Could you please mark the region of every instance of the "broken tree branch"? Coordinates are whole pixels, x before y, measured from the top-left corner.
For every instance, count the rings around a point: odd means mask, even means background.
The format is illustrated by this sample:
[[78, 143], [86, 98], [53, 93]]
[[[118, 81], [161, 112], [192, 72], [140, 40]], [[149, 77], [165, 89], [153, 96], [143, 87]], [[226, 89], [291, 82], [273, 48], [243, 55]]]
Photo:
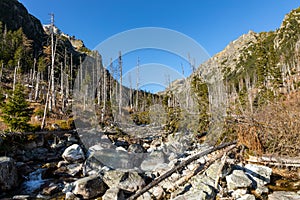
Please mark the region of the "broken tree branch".
[[[179, 186], [183, 185], [187, 182], [194, 176], [204, 171], [216, 161], [220, 159], [222, 159], [222, 166], [220, 171], [223, 169], [223, 161], [225, 165], [226, 158], [226, 154], [234, 148], [236, 147], [236, 145], [232, 145], [228, 147], [215, 155], [213, 155], [213, 157], [207, 161], [206, 162], [204, 165], [200, 164], [195, 167], [192, 171], [185, 176], [180, 178], [180, 179], [175, 182], [174, 188], [171, 189], [174, 190], [178, 188]], [[219, 181], [219, 177], [217, 181], [216, 179], [216, 185]], [[217, 172], [219, 173], [217, 174], [221, 174], [221, 172]], [[216, 186], [215, 188], [217, 188]]]
[[[216, 180], [215, 181], [215, 188], [219, 188], [218, 187], [219, 180], [222, 175], [222, 171], [226, 162], [226, 157], [229, 150], [227, 151], [225, 151], [221, 159], [221, 166], [218, 171], [217, 174], [218, 175]], [[230, 149], [231, 150], [233, 147]]]

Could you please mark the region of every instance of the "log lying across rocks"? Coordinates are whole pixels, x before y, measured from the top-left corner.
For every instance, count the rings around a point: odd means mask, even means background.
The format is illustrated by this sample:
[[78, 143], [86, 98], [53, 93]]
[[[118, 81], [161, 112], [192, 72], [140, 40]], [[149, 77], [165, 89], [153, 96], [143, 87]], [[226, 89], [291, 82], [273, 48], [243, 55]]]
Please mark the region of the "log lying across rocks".
[[258, 163], [266, 165], [288, 167], [295, 167], [300, 168], [300, 158], [298, 157], [277, 156], [271, 155], [264, 155], [257, 157], [259, 156], [253, 156], [249, 155], [249, 157], [245, 160], [252, 163]]
[[[173, 191], [178, 188], [178, 187], [183, 185], [186, 183], [194, 176], [205, 171], [207, 169], [216, 161], [220, 159], [222, 159], [222, 164], [221, 162], [222, 167], [219, 168], [222, 169], [225, 163], [226, 159], [226, 154], [230, 151], [236, 147], [236, 145], [234, 144], [232, 145], [227, 147], [221, 150], [223, 151], [219, 152], [218, 152], [210, 158], [208, 159], [204, 165], [201, 165], [201, 163], [198, 163], [198, 164], [191, 172], [177, 180], [174, 185], [172, 189]], [[218, 180], [215, 180], [215, 184], [216, 186], [219, 181], [219, 178]], [[222, 171], [218, 171], [217, 173], [218, 175], [222, 173]], [[217, 188], [217, 187], [218, 186], [214, 187]]]
[[[231, 150], [235, 147], [237, 142], [235, 140], [234, 142], [221, 144], [221, 145], [214, 147], [202, 152], [195, 155], [179, 164], [180, 165], [175, 166], [164, 174], [154, 180], [146, 186], [140, 190], [138, 191], [129, 198], [129, 200], [134, 200], [138, 198], [138, 197], [142, 195], [153, 187], [155, 186], [170, 176], [175, 172], [186, 166], [192, 162], [199, 159], [200, 158], [213, 153], [219, 150], [221, 150], [227, 147], [232, 146], [231, 148], [227, 148], [227, 151]], [[204, 168], [207, 168], [207, 166], [203, 168], [196, 170], [198, 174], [201, 170], [202, 172]], [[222, 156], [222, 154], [221, 154], [217, 156], [218, 159], [221, 158]], [[209, 162], [205, 164], [211, 164], [214, 162], [210, 161], [206, 161]], [[213, 159], [214, 161], [217, 160], [217, 159]]]

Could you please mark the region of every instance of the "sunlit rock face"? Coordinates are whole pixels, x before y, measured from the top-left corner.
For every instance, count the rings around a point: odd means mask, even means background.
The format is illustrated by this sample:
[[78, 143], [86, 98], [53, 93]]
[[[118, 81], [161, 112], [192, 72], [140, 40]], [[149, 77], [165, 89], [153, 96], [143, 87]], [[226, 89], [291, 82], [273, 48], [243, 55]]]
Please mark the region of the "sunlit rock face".
[[35, 50], [42, 49], [43, 40], [44, 42], [45, 33], [40, 21], [35, 17], [28, 13], [27, 9], [20, 3], [16, 0], [1, 0], [0, 3], [0, 21], [5, 24], [6, 28], [9, 30], [17, 30], [21, 27], [27, 38], [34, 41], [33, 43]]

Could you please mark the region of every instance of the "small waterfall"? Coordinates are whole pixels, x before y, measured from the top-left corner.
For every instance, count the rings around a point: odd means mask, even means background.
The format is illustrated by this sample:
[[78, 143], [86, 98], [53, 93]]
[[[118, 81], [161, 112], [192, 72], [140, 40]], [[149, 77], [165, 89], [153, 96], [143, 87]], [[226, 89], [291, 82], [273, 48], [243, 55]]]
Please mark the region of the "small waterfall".
[[39, 188], [47, 181], [42, 179], [42, 174], [45, 169], [37, 169], [37, 170], [30, 173], [26, 178], [27, 180], [24, 181], [22, 185], [22, 193], [27, 194], [31, 194], [38, 190]]

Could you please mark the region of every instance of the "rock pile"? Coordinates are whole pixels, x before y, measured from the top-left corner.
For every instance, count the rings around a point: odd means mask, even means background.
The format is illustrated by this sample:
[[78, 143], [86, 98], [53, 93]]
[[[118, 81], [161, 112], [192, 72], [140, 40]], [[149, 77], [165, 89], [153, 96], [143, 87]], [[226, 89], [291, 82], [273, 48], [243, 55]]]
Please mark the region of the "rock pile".
[[[160, 137], [145, 140], [146, 142], [130, 144], [130, 142], [112, 141], [102, 133], [101, 140], [90, 142], [88, 148], [81, 144], [76, 136], [65, 135], [52, 142], [45, 140], [46, 145], [31, 149], [31, 154], [38, 155], [42, 154], [51, 155], [53, 149], [60, 153], [56, 160], [44, 158], [45, 164], [39, 168], [35, 168], [43, 180], [39, 188], [29, 194], [21, 191], [13, 196], [18, 199], [38, 198], [45, 199], [58, 197], [68, 199], [88, 199], [100, 197], [104, 200], [120, 200], [129, 198], [166, 173], [200, 153], [213, 148], [205, 144], [192, 143], [189, 135], [178, 133], [170, 136], [164, 142]], [[229, 199], [250, 200], [258, 198], [263, 199], [299, 199], [300, 195], [295, 192], [271, 192], [266, 185], [271, 182], [272, 169], [265, 166], [240, 163], [224, 151], [218, 151], [192, 161], [180, 168], [136, 198], [140, 200], [161, 199], [174, 199], [178, 200], [189, 199], [220, 199], [225, 198]], [[34, 171], [26, 160], [15, 162], [12, 158], [0, 157], [0, 190], [6, 192], [18, 186], [20, 174], [28, 176], [19, 172], [22, 168], [27, 170], [22, 171], [28, 173]], [[26, 158], [26, 151], [23, 156], [17, 158]]]

